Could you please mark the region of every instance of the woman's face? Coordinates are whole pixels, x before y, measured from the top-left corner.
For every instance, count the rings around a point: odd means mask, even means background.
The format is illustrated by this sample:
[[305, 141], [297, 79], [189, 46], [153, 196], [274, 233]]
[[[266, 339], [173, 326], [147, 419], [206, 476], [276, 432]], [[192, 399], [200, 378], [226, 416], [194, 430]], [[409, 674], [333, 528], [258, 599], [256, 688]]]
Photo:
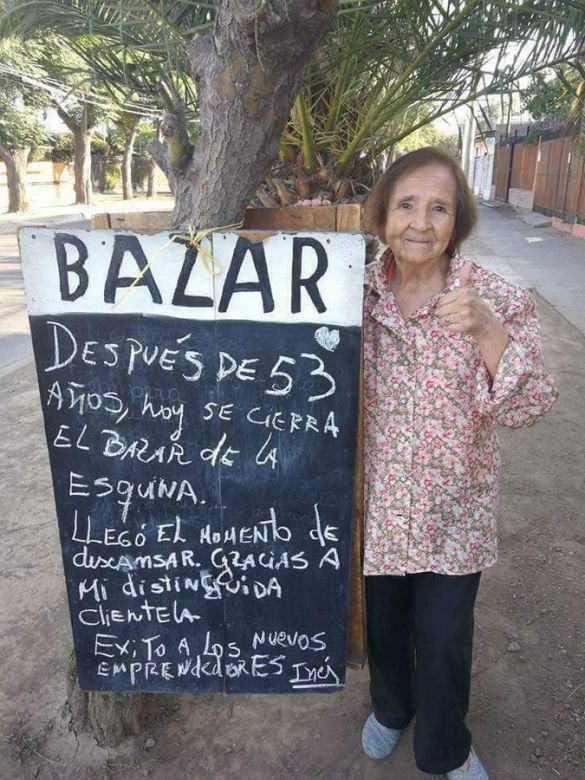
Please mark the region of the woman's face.
[[396, 183], [388, 205], [387, 218], [385, 229], [385, 242], [392, 250], [398, 262], [419, 266], [430, 265], [444, 256], [454, 230], [456, 213], [456, 181], [450, 170], [438, 163], [423, 166], [401, 177]]

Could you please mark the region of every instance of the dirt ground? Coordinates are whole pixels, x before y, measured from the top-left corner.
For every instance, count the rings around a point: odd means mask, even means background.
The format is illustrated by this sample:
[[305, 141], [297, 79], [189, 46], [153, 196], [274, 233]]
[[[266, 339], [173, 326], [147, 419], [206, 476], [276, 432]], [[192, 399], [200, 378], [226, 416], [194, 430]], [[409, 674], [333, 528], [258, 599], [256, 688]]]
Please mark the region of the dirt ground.
[[[360, 729], [369, 711], [368, 671], [349, 671], [345, 691], [331, 695], [265, 696], [165, 696], [159, 725], [115, 750], [100, 749], [90, 737], [75, 738], [64, 711], [66, 666], [71, 640], [49, 470], [33, 366], [28, 365], [1, 379], [0, 404], [3, 436], [0, 442], [1, 519], [0, 524], [0, 659], [2, 679], [0, 698], [0, 775], [1, 779], [92, 780], [107, 778], [174, 780], [209, 778], [346, 778], [415, 780], [426, 776], [415, 769], [410, 727], [394, 755], [384, 762], [371, 762], [361, 752]], [[471, 709], [468, 720], [477, 750], [490, 769], [493, 780], [554, 780], [558, 778], [585, 778], [585, 648], [584, 644], [585, 564], [584, 486], [585, 464], [585, 339], [552, 308], [540, 300], [547, 361], [558, 380], [561, 396], [554, 410], [538, 427], [519, 431], [502, 431], [503, 459], [499, 562], [483, 574], [476, 617], [476, 641]]]

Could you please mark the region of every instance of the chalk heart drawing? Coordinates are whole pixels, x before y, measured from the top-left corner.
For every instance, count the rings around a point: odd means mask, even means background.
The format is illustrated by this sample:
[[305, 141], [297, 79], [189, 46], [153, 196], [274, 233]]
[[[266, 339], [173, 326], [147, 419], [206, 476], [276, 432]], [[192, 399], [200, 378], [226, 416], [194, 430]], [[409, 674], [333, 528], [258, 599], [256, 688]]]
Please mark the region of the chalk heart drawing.
[[331, 330], [326, 326], [322, 326], [315, 331], [315, 338], [319, 345], [331, 352], [335, 351], [340, 342], [340, 335], [339, 330], [335, 329]]

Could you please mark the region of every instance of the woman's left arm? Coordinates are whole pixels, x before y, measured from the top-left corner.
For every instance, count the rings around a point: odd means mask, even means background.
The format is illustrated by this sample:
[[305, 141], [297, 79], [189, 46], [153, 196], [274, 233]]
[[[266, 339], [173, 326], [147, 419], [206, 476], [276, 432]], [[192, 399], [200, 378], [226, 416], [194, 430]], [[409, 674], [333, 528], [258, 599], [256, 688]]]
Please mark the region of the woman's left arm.
[[481, 413], [489, 416], [502, 425], [513, 428], [531, 425], [539, 420], [553, 405], [558, 395], [553, 379], [545, 370], [542, 354], [540, 331], [535, 301], [526, 290], [520, 293], [510, 314], [501, 320], [495, 315], [470, 284], [470, 269], [464, 268], [461, 274], [462, 289], [445, 296], [437, 311], [443, 322], [453, 316], [455, 322], [444, 324], [450, 331], [467, 333], [475, 338], [480, 349], [482, 360], [478, 370], [474, 401], [476, 407]]
[[481, 366], [478, 373], [475, 396], [475, 403], [479, 411], [494, 418], [499, 424], [513, 428], [528, 426], [536, 422], [549, 411], [559, 395], [552, 376], [546, 372], [542, 355], [540, 330], [535, 301], [529, 293], [524, 292], [521, 307], [502, 323], [509, 337], [498, 363], [496, 372], [492, 379], [486, 365]]

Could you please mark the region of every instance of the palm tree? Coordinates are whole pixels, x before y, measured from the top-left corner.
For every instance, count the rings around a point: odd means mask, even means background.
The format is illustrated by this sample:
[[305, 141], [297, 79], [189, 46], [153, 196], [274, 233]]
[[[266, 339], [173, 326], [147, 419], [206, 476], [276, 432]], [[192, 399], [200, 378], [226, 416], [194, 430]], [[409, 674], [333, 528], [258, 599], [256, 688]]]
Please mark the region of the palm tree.
[[303, 89], [299, 95], [283, 138], [282, 157], [299, 162], [307, 171], [314, 171], [313, 180], [318, 188], [325, 178], [329, 191], [347, 193], [361, 177], [379, 158], [407, 135], [458, 106], [484, 95], [509, 89], [511, 83], [525, 75], [567, 60], [577, 45], [576, 29], [584, 6], [573, 3], [532, 4], [524, 14], [517, 3], [489, 3], [478, 1], [403, 3], [349, 3], [341, 5], [334, 30], [317, 49], [306, 72]]
[[[281, 160], [290, 163], [273, 171], [272, 181], [284, 202], [323, 186], [339, 197], [348, 192], [355, 181], [368, 185], [380, 155], [414, 130], [469, 100], [505, 89], [519, 77], [571, 58], [577, 48], [585, 11], [580, 0], [540, 0], [524, 5], [514, 0], [339, 0], [333, 28], [312, 55], [279, 145]], [[250, 34], [258, 55], [244, 67], [240, 91], [237, 57], [218, 55], [213, 69], [205, 65], [210, 30], [223, 3], [181, 1], [168, 3], [134, 0], [121, 4], [116, 0], [11, 0], [0, 30], [32, 35], [41, 28], [57, 30], [91, 66], [96, 76], [119, 88], [135, 90], [148, 104], [155, 100], [165, 113], [162, 124], [163, 142], [153, 142], [151, 152], [167, 175], [177, 198], [173, 224], [218, 224], [238, 220], [276, 157], [275, 134], [261, 132], [260, 107], [273, 121], [285, 119], [270, 105], [272, 94], [278, 94], [278, 79], [269, 79], [256, 40], [264, 28], [265, 3], [250, 2]], [[219, 158], [222, 171], [240, 181], [239, 192], [227, 194], [217, 175]], [[244, 185], [242, 178], [243, 167], [251, 172]], [[287, 12], [283, 1], [281, 25]]]

